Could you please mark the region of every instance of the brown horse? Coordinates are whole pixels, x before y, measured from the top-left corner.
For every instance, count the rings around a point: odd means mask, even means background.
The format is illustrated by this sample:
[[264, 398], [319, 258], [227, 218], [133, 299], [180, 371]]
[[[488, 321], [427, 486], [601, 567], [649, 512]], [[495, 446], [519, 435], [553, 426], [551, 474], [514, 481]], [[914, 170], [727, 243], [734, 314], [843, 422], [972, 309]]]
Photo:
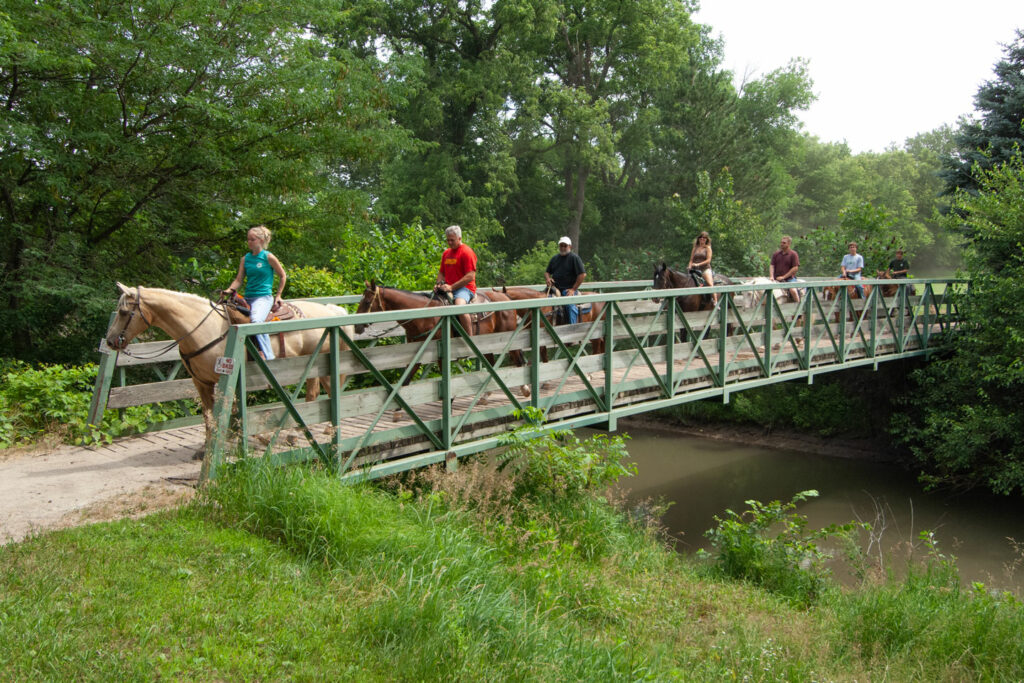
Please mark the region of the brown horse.
[[[121, 351], [129, 342], [150, 327], [159, 328], [172, 337], [178, 345], [182, 360], [193, 381], [200, 398], [206, 433], [206, 447], [210, 444], [215, 427], [213, 416], [214, 390], [220, 377], [214, 370], [215, 359], [225, 354], [227, 334], [231, 324], [223, 307], [196, 295], [162, 289], [137, 287], [133, 289], [117, 282], [121, 294], [115, 315], [104, 338], [110, 348]], [[288, 332], [283, 335], [284, 356], [310, 355], [320, 348], [322, 352], [329, 350], [329, 343], [320, 344], [323, 328]], [[291, 303], [307, 318], [345, 316], [346, 310], [336, 306], [303, 301]], [[325, 378], [312, 378], [307, 381], [307, 401], [315, 398], [322, 382], [326, 388]], [[351, 325], [343, 329], [352, 337]]]
[[[838, 295], [841, 286], [827, 286], [822, 289], [824, 301], [834, 300]], [[851, 300], [862, 299], [854, 284], [846, 287]], [[865, 283], [862, 287], [864, 291], [865, 300], [870, 294], [872, 290], [872, 285]], [[850, 279], [848, 278], [839, 278], [842, 279]]]
[[[895, 296], [898, 292], [899, 288], [898, 284], [894, 283], [892, 284], [887, 284], [879, 285], [882, 296], [887, 298]], [[876, 278], [882, 280], [894, 280], [889, 270], [884, 270], [880, 271], [876, 271]]]
[[[367, 283], [357, 308], [356, 313], [415, 309], [450, 305], [436, 292], [428, 295], [379, 285], [371, 281]], [[514, 309], [473, 314], [458, 315], [460, 325], [472, 336], [487, 334], [494, 332], [509, 332], [517, 329], [517, 321]], [[398, 322], [404, 328], [408, 341], [422, 341], [438, 323], [439, 317], [429, 317]], [[507, 296], [496, 291], [489, 295], [479, 291], [471, 303], [506, 302], [512, 300]], [[519, 366], [523, 365], [522, 352], [513, 349], [508, 356]], [[356, 334], [362, 333], [366, 325], [355, 325]], [[490, 363], [494, 362], [493, 354], [485, 354]], [[529, 388], [524, 386], [521, 390], [524, 395], [528, 394]], [[413, 377], [413, 373], [409, 373], [407, 381]]]
[[[444, 306], [449, 304], [436, 292], [429, 295], [378, 285], [372, 281], [367, 283], [355, 313], [361, 313]], [[458, 316], [461, 326], [472, 336], [497, 332], [512, 331], [516, 329], [515, 310], [481, 312], [472, 316], [466, 314]], [[413, 341], [423, 340], [438, 322], [439, 317], [429, 317], [399, 322], [404, 329], [408, 340]], [[497, 292], [488, 295], [482, 292], [478, 292], [472, 303], [486, 303], [490, 301], [510, 301], [509, 297]], [[367, 325], [355, 325], [356, 334], [362, 333]]]
[[[540, 291], [527, 287], [502, 287], [501, 292], [507, 295], [512, 301], [552, 298], [560, 298], [559, 302], [553, 302], [552, 306], [540, 308], [541, 312], [553, 325], [568, 324], [568, 316], [563, 307], [572, 301], [561, 297], [557, 289], [550, 287], [544, 291]], [[581, 308], [578, 313], [578, 323], [589, 323], [601, 317], [604, 307], [604, 302], [594, 302], [587, 308]], [[603, 336], [591, 340], [591, 353], [596, 354], [603, 353], [605, 344]], [[516, 309], [518, 317], [523, 317], [529, 314], [530, 309]], [[540, 351], [543, 362], [547, 361], [546, 347], [542, 347]]]
[[[670, 268], [663, 262], [655, 267], [653, 282], [653, 289], [697, 288], [701, 286], [690, 273], [683, 273]], [[710, 310], [714, 308], [714, 302], [710, 294], [697, 294], [680, 297], [680, 307], [684, 313]], [[731, 279], [716, 272], [714, 276], [716, 285], [730, 285], [735, 284]]]

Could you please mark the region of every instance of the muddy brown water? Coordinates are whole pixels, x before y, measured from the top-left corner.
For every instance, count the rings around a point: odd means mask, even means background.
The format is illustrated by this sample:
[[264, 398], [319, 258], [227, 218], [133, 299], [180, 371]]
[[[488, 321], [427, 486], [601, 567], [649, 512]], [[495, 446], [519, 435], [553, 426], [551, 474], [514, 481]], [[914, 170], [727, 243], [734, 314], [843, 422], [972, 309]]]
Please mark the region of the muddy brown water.
[[897, 572], [904, 566], [908, 543], [920, 547], [919, 532], [933, 530], [941, 552], [955, 556], [964, 584], [979, 580], [990, 588], [1008, 589], [1024, 596], [1024, 552], [1015, 548], [1010, 538], [1024, 544], [1024, 502], [985, 495], [953, 495], [924, 492], [915, 475], [893, 464], [775, 449], [631, 427], [627, 447], [639, 470], [637, 476], [623, 480], [618, 487], [635, 506], [653, 498], [674, 503], [662, 519], [684, 554], [711, 547], [703, 533], [714, 525], [714, 516], [724, 517], [726, 508], [739, 512], [747, 509], [746, 499], [789, 501], [796, 493], [814, 488], [820, 496], [798, 505], [797, 511], [808, 518], [808, 529], [852, 521], [870, 522], [881, 542], [870, 545], [865, 535], [863, 544], [878, 559]]

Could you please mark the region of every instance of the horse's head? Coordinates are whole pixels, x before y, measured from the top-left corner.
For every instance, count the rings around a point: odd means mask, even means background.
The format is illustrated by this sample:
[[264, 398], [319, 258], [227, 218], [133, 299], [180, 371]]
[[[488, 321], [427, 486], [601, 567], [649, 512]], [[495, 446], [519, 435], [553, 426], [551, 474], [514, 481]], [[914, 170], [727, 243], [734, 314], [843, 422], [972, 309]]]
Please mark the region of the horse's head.
[[118, 281], [117, 286], [121, 293], [114, 318], [109, 327], [105, 336], [106, 343], [111, 349], [120, 350], [125, 348], [129, 342], [148, 328], [151, 324], [151, 314], [147, 316], [140, 286], [133, 291]]
[[[670, 272], [671, 272], [666, 263], [662, 262], [660, 265], [656, 265], [654, 271], [652, 289], [668, 289], [672, 287]], [[660, 299], [655, 299], [651, 300], [655, 303], [660, 303]]]
[[889, 270], [880, 270], [876, 272], [876, 279], [892, 279], [892, 277]]
[[[381, 295], [381, 287], [371, 280], [365, 282], [365, 288], [361, 299], [355, 313], [363, 313], [380, 311], [385, 310]], [[356, 334], [361, 334], [367, 326], [366, 324], [358, 324], [353, 327]]]

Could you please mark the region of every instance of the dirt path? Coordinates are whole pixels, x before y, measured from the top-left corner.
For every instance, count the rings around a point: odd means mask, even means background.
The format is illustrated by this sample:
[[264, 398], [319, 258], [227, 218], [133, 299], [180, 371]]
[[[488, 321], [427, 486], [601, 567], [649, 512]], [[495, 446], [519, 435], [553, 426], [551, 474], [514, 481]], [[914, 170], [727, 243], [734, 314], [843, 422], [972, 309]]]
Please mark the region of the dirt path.
[[192, 458], [202, 445], [203, 431], [201, 425], [121, 439], [107, 446], [89, 447], [62, 446], [42, 454], [17, 454], [0, 459], [0, 544], [20, 540], [34, 532], [66, 527], [90, 522], [145, 514], [180, 503], [193, 495], [202, 463]]

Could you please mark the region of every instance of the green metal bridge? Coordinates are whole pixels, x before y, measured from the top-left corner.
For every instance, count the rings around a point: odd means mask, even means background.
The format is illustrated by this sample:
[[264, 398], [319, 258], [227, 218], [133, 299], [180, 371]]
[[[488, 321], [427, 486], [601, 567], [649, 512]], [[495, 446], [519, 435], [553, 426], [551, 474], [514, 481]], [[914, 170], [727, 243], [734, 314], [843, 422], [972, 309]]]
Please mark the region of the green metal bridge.
[[[581, 306], [604, 301], [604, 313], [593, 322], [554, 327], [541, 311], [552, 299], [372, 313], [236, 326], [229, 333], [215, 408], [217, 431], [203, 464], [201, 479], [214, 478], [225, 458], [246, 452], [284, 463], [320, 458], [345, 477], [376, 477], [444, 461], [454, 468], [459, 457], [496, 447], [503, 433], [521, 424], [515, 410], [532, 407], [542, 412], [545, 430], [568, 429], [600, 424], [613, 431], [619, 418], [713, 396], [727, 402], [732, 392], [782, 381], [812, 381], [816, 374], [928, 354], [940, 348], [959, 315], [949, 294], [967, 282], [951, 279], [863, 280], [874, 287], [865, 299], [850, 299], [848, 281], [818, 280], [802, 283], [806, 294], [799, 303], [780, 303], [772, 292], [792, 287], [788, 284], [719, 286], [700, 291], [719, 293], [718, 304], [710, 311], [683, 313], [679, 298], [693, 295], [693, 289], [649, 290], [650, 282], [594, 283], [587, 294], [573, 298]], [[104, 410], [193, 397], [190, 380], [175, 377], [181, 366], [174, 350], [145, 362], [157, 368], [170, 365], [157, 382], [129, 385], [124, 370], [138, 363], [148, 344], [135, 344], [133, 355], [104, 353], [89, 420], [96, 423]], [[321, 328], [330, 352], [265, 362], [255, 354], [254, 334]], [[510, 308], [526, 311], [515, 331], [463, 338], [455, 314]], [[423, 317], [440, 318], [426, 341], [408, 342], [396, 322]], [[310, 402], [304, 401], [304, 380], [320, 376], [330, 377], [331, 394]], [[355, 339], [343, 327], [369, 323], [369, 333]], [[339, 304], [355, 304], [359, 296], [316, 299]], [[895, 295], [883, 297], [880, 284], [897, 285]], [[590, 341], [604, 339], [604, 352], [592, 353]], [[522, 352], [526, 365], [512, 364], [512, 351]], [[413, 367], [420, 364], [431, 370], [413, 378]], [[838, 296], [826, 298], [826, 288], [838, 285]], [[116, 371], [122, 386], [112, 386]]]

